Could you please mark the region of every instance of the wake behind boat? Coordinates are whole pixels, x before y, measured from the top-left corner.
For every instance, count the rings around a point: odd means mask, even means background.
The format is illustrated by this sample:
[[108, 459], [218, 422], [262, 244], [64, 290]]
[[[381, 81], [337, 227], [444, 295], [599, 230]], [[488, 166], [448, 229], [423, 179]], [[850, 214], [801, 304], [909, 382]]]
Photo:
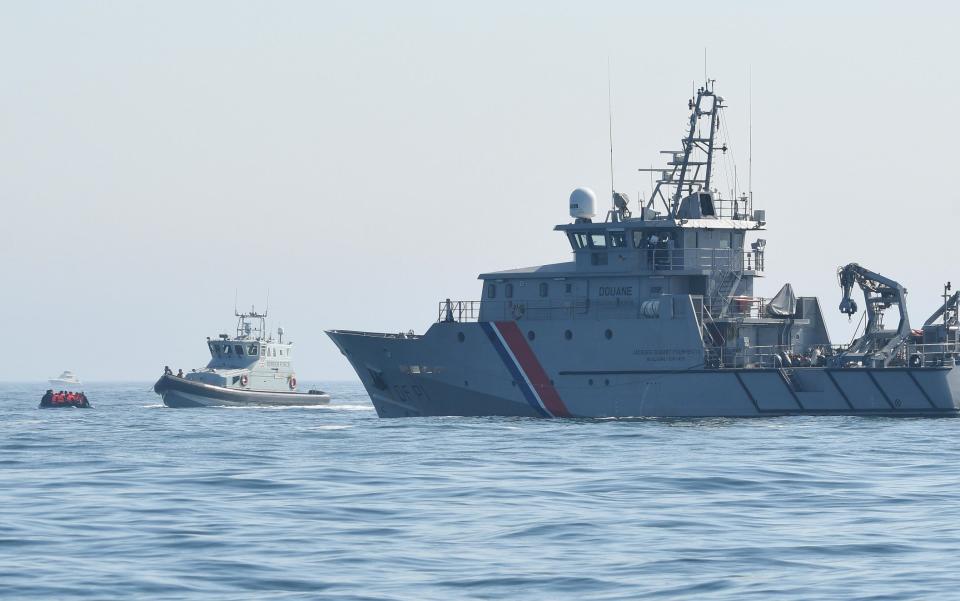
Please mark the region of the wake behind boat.
[[303, 406], [329, 404], [329, 395], [321, 391], [299, 392], [291, 361], [292, 342], [283, 342], [283, 330], [278, 328], [278, 337], [275, 341], [265, 330], [266, 313], [261, 314], [252, 309], [249, 313], [235, 313], [238, 320], [236, 337], [232, 338], [223, 333], [216, 339], [208, 339], [208, 348], [212, 358], [205, 368], [193, 370], [185, 375], [181, 372], [175, 375], [168, 367], [154, 386], [154, 390], [168, 407], [244, 406]]

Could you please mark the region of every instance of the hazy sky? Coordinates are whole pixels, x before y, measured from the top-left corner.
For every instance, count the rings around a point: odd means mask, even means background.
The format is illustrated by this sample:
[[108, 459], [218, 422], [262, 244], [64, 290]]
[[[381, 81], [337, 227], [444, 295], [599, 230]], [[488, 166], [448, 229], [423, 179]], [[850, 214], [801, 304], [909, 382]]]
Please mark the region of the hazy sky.
[[702, 81], [704, 48], [708, 48], [708, 72], [729, 105], [730, 148], [742, 181], [746, 176], [748, 81], [752, 71], [754, 189], [757, 208], [768, 210], [767, 276], [758, 292], [770, 296], [787, 280], [803, 295], [819, 295], [835, 342], [847, 341], [854, 328], [837, 311], [836, 266], [855, 260], [905, 283], [916, 324], [934, 309], [944, 280], [956, 279], [957, 119], [951, 104], [959, 93], [957, 10], [949, 3], [815, 3], [719, 2], [47, 2], [0, 2], [0, 243], [8, 340], [0, 352], [0, 380], [40, 380], [69, 367], [88, 380], [152, 379], [165, 364], [186, 369], [206, 363], [205, 336], [232, 330], [235, 290], [244, 307], [270, 296], [272, 325], [283, 325], [294, 344], [299, 378], [353, 378], [352, 369], [322, 332], [330, 328], [423, 332], [434, 321], [440, 298], [479, 299], [477, 273], [569, 259], [568, 244], [552, 227], [567, 220], [567, 194], [578, 185], [608, 190], [607, 59], [612, 63], [616, 187], [631, 195], [648, 194], [648, 177], [635, 169], [658, 163], [658, 150], [679, 147], [692, 81]]

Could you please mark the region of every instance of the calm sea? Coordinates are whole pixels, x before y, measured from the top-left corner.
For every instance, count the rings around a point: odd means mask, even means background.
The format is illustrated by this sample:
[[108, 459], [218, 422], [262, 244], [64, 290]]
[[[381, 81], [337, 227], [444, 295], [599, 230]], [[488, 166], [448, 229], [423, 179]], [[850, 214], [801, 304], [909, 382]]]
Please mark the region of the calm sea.
[[334, 394], [329, 409], [166, 409], [145, 383], [88, 385], [93, 410], [37, 410], [44, 384], [0, 384], [0, 598], [7, 599], [622, 599], [960, 599], [960, 419], [812, 418], [563, 421], [495, 418], [439, 418], [379, 420], [358, 383], [315, 383]]

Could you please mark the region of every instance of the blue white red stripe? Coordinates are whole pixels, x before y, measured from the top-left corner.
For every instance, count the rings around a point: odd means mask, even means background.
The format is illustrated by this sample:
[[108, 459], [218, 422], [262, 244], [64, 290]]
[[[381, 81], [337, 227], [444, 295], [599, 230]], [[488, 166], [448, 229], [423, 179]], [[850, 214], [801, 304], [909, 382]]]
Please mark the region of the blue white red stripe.
[[526, 400], [539, 415], [546, 417], [572, 417], [526, 339], [515, 322], [511, 321], [479, 322], [507, 368], [520, 388]]

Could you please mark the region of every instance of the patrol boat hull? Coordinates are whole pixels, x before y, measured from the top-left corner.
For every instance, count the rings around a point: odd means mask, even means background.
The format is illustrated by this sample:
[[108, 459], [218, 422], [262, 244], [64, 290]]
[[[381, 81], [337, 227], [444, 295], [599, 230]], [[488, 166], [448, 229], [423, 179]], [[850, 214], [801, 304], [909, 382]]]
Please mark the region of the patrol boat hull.
[[704, 369], [702, 365], [691, 367], [631, 369], [621, 365], [606, 369], [583, 356], [582, 360], [559, 351], [557, 342], [528, 342], [513, 322], [435, 324], [423, 337], [350, 331], [327, 332], [356, 370], [380, 417], [441, 416], [500, 416], [588, 418], [629, 417], [752, 417], [794, 415], [949, 416], [960, 415], [960, 374], [955, 367], [853, 368], [806, 367], [785, 369]]
[[330, 397], [325, 393], [309, 393], [247, 390], [226, 388], [187, 380], [176, 376], [164, 375], [154, 384], [154, 390], [162, 399], [166, 406], [177, 408], [229, 406], [305, 406], [324, 405], [329, 403]]

